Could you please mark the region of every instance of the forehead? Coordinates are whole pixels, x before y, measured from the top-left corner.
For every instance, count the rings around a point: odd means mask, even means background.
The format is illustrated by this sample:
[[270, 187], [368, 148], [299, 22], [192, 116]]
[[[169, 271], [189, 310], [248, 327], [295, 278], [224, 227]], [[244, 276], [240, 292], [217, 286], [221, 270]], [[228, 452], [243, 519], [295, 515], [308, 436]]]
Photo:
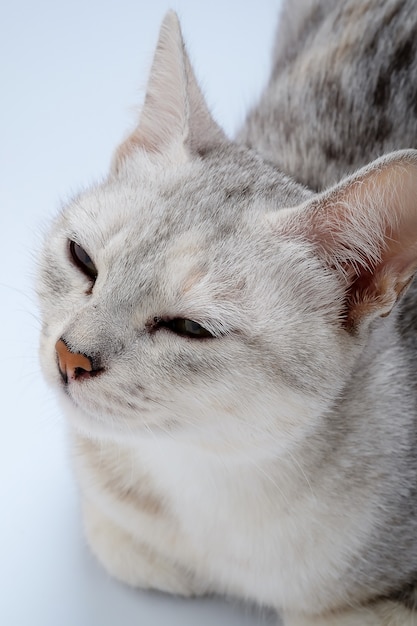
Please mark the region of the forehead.
[[270, 164], [265, 163], [245, 148], [231, 145], [216, 152], [209, 158], [173, 163], [162, 160], [151, 162], [142, 154], [138, 154], [124, 177], [112, 179], [88, 193], [78, 198], [75, 204], [75, 214], [84, 213], [86, 228], [103, 231], [102, 235], [107, 239], [117, 232], [123, 232], [131, 238], [130, 233], [140, 240], [151, 238], [155, 241], [164, 239], [169, 240], [172, 236], [194, 229], [211, 236], [223, 237], [232, 232], [252, 214], [296, 205], [306, 199], [306, 190], [283, 174]]
[[77, 199], [64, 213], [68, 237], [72, 236], [92, 254], [100, 256], [110, 268], [124, 269], [135, 275], [140, 271], [142, 280], [157, 270], [168, 269], [189, 286], [195, 283], [210, 270], [215, 273], [221, 268], [221, 279], [226, 279], [226, 269], [242, 263], [250, 253], [263, 213], [296, 203], [305, 198], [305, 191], [271, 166], [238, 148], [233, 152], [215, 156], [211, 159], [186, 162], [180, 164], [152, 163], [138, 157], [134, 172], [120, 179], [112, 179]]

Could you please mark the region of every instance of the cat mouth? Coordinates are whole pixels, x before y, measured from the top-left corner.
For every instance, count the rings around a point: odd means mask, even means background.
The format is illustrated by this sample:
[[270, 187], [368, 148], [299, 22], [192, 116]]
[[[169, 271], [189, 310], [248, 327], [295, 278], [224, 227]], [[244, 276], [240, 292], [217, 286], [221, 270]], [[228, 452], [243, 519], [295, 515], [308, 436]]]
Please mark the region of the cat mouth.
[[150, 409], [143, 402], [135, 401], [126, 401], [126, 398], [117, 386], [107, 386], [98, 388], [96, 380], [99, 374], [104, 373], [104, 368], [99, 371], [86, 372], [82, 369], [69, 372], [59, 365], [58, 358], [56, 365], [58, 371], [58, 375], [55, 380], [59, 389], [70, 402], [82, 411], [84, 415], [104, 424], [107, 418], [113, 420], [118, 418], [129, 419], [139, 414], [148, 413]]
[[162, 429], [159, 420], [154, 418], [149, 407], [141, 406], [132, 407], [115, 398], [102, 399], [102, 395], [92, 388], [88, 381], [81, 383], [60, 384], [60, 394], [70, 425], [83, 436], [90, 438], [126, 442], [131, 443], [133, 437], [154, 437], [156, 432], [170, 430], [164, 422]]

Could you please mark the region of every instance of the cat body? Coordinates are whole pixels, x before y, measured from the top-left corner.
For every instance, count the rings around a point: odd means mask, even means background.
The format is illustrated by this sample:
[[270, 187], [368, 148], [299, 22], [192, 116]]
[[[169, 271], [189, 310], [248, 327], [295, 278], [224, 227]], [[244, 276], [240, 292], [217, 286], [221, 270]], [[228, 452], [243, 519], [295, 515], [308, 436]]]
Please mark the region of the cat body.
[[284, 4], [276, 39], [273, 69], [269, 83], [258, 106], [251, 112], [238, 139], [253, 146], [282, 170], [312, 189], [320, 190], [338, 182], [346, 175], [382, 155], [404, 147], [414, 147], [417, 128], [416, 6], [413, 1], [385, 0], [379, 3], [372, 0], [339, 2], [332, 0], [299, 0]]
[[[417, 267], [417, 152], [409, 149], [417, 145], [415, 31], [412, 1], [299, 2], [285, 3], [278, 31], [272, 76], [258, 106], [251, 113], [236, 142], [229, 141], [211, 117], [192, 72], [175, 15], [168, 13], [161, 31], [139, 124], [116, 152], [108, 180], [70, 202], [55, 221], [45, 243], [40, 266], [39, 293], [44, 322], [41, 340], [41, 362], [47, 378], [57, 389], [69, 426], [89, 545], [109, 572], [127, 583], [185, 595], [221, 593], [240, 597], [281, 610], [286, 626], [410, 626], [415, 623], [413, 603], [417, 574], [417, 485], [416, 286], [411, 282]], [[404, 61], [395, 64], [401, 40]], [[376, 36], [385, 28], [383, 42]]]

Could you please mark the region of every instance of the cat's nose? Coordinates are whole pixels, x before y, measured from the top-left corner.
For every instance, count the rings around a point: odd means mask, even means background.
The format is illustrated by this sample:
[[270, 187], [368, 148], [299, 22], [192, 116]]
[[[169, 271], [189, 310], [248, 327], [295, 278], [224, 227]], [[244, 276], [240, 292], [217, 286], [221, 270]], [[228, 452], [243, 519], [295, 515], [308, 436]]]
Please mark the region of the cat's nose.
[[58, 365], [61, 376], [65, 383], [71, 380], [75, 380], [90, 377], [97, 374], [101, 371], [102, 368], [94, 369], [92, 359], [84, 354], [71, 352], [67, 346], [63, 339], [59, 339], [55, 346], [58, 361]]

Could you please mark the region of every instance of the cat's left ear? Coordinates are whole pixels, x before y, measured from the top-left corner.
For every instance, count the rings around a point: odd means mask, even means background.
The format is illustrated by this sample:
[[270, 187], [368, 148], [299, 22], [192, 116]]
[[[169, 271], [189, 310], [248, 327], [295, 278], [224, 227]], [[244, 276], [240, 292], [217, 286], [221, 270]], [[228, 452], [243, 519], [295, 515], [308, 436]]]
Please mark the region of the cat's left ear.
[[137, 126], [117, 150], [113, 160], [112, 169], [115, 174], [124, 162], [137, 150], [141, 149], [151, 153], [165, 153], [172, 147], [181, 144], [191, 153], [205, 151], [218, 144], [227, 141], [226, 137], [211, 115], [198, 85], [186, 51], [177, 15], [171, 10], [163, 20], [147, 86], [145, 100]]
[[333, 188], [298, 207], [278, 212], [271, 217], [274, 227], [287, 237], [303, 238], [312, 244], [313, 248], [331, 270], [337, 272], [346, 286], [344, 309], [344, 325], [350, 331], [378, 316], [388, 316], [398, 299], [410, 282], [417, 270], [417, 150], [407, 150], [392, 153], [377, 160]]

